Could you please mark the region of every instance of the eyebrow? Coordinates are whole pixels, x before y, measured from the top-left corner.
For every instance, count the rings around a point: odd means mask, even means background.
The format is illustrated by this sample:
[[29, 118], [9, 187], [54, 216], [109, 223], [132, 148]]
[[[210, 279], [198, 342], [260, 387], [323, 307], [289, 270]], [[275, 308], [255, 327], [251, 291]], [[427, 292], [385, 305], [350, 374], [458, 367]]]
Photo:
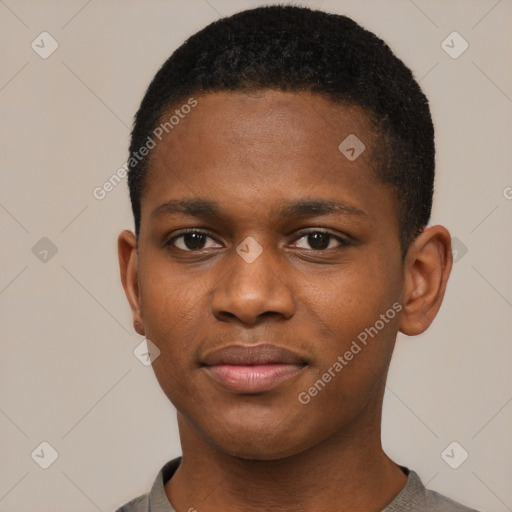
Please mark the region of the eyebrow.
[[[312, 198], [306, 198], [299, 200], [292, 200], [284, 202], [277, 210], [277, 215], [282, 218], [297, 217], [302, 218], [333, 214], [338, 214], [368, 217], [368, 214], [356, 207], [343, 202]], [[222, 210], [220, 203], [209, 199], [201, 198], [193, 198], [189, 199], [178, 199], [170, 200], [157, 207], [151, 214], [151, 219], [157, 219], [168, 215], [179, 214], [207, 218], [224, 218], [227, 216]]]

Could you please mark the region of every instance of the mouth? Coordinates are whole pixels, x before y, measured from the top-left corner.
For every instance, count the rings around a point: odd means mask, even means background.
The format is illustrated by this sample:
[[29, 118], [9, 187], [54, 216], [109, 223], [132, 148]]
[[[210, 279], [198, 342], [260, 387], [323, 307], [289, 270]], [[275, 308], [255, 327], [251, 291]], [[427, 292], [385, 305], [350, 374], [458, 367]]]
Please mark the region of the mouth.
[[231, 345], [215, 351], [206, 356], [202, 365], [208, 375], [216, 381], [222, 384], [230, 390], [237, 393], [246, 393], [253, 394], [268, 391], [298, 374], [307, 366], [307, 362], [301, 357], [286, 349], [271, 345], [244, 346], [240, 345]]

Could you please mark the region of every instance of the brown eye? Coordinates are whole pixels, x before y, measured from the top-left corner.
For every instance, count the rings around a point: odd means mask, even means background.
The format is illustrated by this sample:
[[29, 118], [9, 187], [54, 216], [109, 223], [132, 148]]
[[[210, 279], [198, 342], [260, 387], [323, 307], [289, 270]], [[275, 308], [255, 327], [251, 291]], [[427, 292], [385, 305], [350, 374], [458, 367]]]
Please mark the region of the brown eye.
[[[350, 244], [343, 239], [330, 233], [322, 231], [317, 231], [313, 232], [305, 233], [297, 240], [305, 240], [305, 242], [303, 245], [298, 245], [299, 248], [307, 249], [311, 249], [319, 251], [333, 248], [341, 246], [347, 246]], [[336, 245], [331, 245], [334, 241]]]
[[172, 246], [180, 250], [188, 252], [201, 250], [207, 248], [215, 247], [215, 243], [210, 245], [206, 246], [207, 240], [209, 239], [214, 242], [213, 238], [206, 233], [199, 231], [190, 231], [181, 234], [174, 237], [165, 244], [168, 246]]

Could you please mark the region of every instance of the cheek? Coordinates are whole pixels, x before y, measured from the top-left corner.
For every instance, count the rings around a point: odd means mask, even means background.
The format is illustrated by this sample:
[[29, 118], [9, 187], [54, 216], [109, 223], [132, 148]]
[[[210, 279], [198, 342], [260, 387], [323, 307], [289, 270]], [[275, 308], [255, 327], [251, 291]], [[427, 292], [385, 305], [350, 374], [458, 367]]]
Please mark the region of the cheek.
[[[323, 280], [322, 285], [311, 286], [312, 281], [308, 282], [309, 298], [304, 298], [310, 313], [305, 313], [316, 322], [318, 339], [314, 345], [317, 364], [314, 373], [315, 379], [322, 378], [323, 374], [331, 369], [330, 374], [333, 381], [342, 383], [340, 389], [342, 395], [349, 394], [367, 386], [386, 370], [393, 348], [398, 326], [398, 314], [401, 306], [397, 301], [399, 294], [398, 280], [389, 278], [389, 270], [385, 274], [378, 265], [372, 268], [367, 266], [364, 270], [340, 271], [331, 279]], [[337, 377], [332, 377], [333, 372]]]
[[161, 352], [158, 367], [165, 365], [169, 368], [178, 371], [191, 362], [196, 341], [199, 335], [198, 331], [205, 321], [207, 290], [204, 279], [193, 279], [184, 275], [179, 269], [152, 264], [148, 272], [141, 271], [140, 276], [141, 309], [147, 338], [157, 345]]
[[386, 272], [380, 265], [368, 265], [358, 264], [346, 269], [342, 267], [327, 276], [305, 276], [300, 285], [296, 288], [297, 294], [310, 312], [311, 316], [316, 316], [332, 335], [338, 333], [341, 338], [355, 337], [363, 330], [372, 325], [389, 309], [399, 296], [400, 288], [399, 280], [395, 274], [391, 275], [389, 268]]
[[142, 315], [145, 327], [146, 335], [160, 350], [160, 354], [152, 363], [153, 370], [162, 390], [178, 410], [188, 410], [196, 404], [199, 409], [204, 407], [202, 395], [195, 388], [195, 373], [199, 369], [194, 365], [197, 352], [197, 341], [201, 339], [200, 328], [204, 325], [205, 299], [205, 290], [200, 280], [176, 279], [169, 274], [155, 272], [153, 267], [151, 272], [143, 282], [144, 286], [141, 290]]
[[[384, 385], [387, 370], [392, 353], [396, 334], [396, 320], [390, 317], [396, 312], [392, 309], [387, 323], [380, 323], [380, 309], [377, 305], [346, 300], [339, 309], [324, 310], [324, 321], [329, 328], [324, 337], [320, 335], [316, 341], [316, 358], [310, 369], [308, 377], [298, 391], [296, 399], [302, 404], [307, 402], [306, 409], [312, 417], [323, 418], [321, 428], [326, 432], [350, 421], [366, 410], [378, 409], [380, 393]], [[391, 306], [382, 309], [384, 314]]]

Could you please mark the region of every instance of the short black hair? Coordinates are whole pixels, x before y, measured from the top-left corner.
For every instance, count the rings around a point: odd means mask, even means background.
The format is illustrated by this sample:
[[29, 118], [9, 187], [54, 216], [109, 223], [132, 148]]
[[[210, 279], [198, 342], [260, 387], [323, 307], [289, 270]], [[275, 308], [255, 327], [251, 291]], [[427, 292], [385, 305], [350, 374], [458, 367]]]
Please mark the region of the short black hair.
[[[134, 154], [145, 145], [170, 107], [191, 96], [209, 92], [278, 89], [285, 91], [308, 91], [325, 96], [332, 100], [362, 107], [375, 128], [377, 143], [372, 152], [376, 177], [380, 182], [391, 186], [397, 202], [400, 240], [403, 256], [412, 241], [426, 226], [431, 215], [435, 165], [434, 131], [428, 101], [408, 67], [394, 55], [386, 43], [348, 17], [291, 5], [271, 5], [243, 11], [215, 21], [190, 37], [163, 64], [148, 87], [135, 118], [131, 136], [130, 153]], [[149, 154], [145, 158], [129, 159], [128, 182], [137, 238], [140, 228], [141, 199], [148, 172]]]

